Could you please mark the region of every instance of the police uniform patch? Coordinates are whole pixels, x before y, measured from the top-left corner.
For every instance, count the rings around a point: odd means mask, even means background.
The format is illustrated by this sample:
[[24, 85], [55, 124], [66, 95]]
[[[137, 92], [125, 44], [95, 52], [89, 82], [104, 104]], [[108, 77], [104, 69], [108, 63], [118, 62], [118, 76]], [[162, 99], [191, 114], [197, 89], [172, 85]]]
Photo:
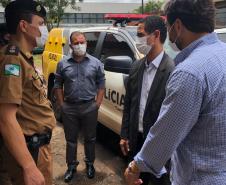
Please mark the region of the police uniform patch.
[[6, 54], [9, 55], [18, 55], [20, 50], [19, 49], [17, 46], [13, 45], [8, 45], [8, 46], [6, 50]]
[[13, 76], [20, 76], [20, 65], [12, 64], [6, 64], [4, 70], [4, 75], [8, 76], [12, 75]]
[[36, 6], [36, 11], [39, 12], [41, 11], [41, 6], [39, 5]]

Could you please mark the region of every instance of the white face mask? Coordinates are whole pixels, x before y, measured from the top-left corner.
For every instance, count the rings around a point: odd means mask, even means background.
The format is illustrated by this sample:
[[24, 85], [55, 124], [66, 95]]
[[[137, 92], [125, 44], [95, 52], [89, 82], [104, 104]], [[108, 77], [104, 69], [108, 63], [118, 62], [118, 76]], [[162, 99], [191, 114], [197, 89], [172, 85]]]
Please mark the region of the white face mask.
[[48, 35], [49, 34], [48, 30], [46, 26], [39, 26], [39, 30], [41, 34], [41, 36], [40, 37], [36, 37], [36, 41], [37, 47], [43, 47], [44, 46], [46, 41], [47, 41]]
[[141, 37], [137, 38], [136, 46], [139, 52], [145, 55], [147, 55], [150, 51], [152, 48], [152, 46], [151, 45], [147, 45], [147, 40], [148, 36], [144, 36], [146, 37]]
[[74, 54], [78, 56], [82, 56], [85, 55], [87, 46], [86, 44], [78, 44], [76, 45], [72, 45], [73, 50]]
[[180, 50], [175, 43], [174, 41], [174, 43], [170, 41], [169, 40], [169, 45], [172, 49], [173, 50], [176, 52], [180, 52]]

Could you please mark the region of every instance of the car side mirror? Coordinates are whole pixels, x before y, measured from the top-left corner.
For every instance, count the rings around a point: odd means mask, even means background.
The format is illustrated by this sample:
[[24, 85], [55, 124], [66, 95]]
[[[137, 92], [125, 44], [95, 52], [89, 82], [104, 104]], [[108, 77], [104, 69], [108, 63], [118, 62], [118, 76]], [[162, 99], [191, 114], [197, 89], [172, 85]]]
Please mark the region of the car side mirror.
[[131, 66], [131, 65], [133, 61], [131, 57], [127, 56], [110, 56], [112, 57], [107, 57], [107, 58], [103, 60], [104, 65], [104, 69], [107, 71], [119, 73], [129, 74], [129, 73]]

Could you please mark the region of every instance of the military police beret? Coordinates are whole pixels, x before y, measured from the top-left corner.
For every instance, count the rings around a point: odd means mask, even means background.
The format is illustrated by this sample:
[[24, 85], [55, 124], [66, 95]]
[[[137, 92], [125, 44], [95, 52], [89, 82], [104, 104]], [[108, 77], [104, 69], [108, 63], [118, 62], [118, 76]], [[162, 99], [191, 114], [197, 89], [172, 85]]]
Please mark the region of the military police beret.
[[43, 17], [46, 17], [46, 11], [44, 7], [39, 3], [35, 1], [31, 0], [16, 0], [11, 2], [6, 6], [5, 11], [5, 15], [6, 19], [8, 17], [15, 16], [15, 14], [24, 13], [29, 13]]

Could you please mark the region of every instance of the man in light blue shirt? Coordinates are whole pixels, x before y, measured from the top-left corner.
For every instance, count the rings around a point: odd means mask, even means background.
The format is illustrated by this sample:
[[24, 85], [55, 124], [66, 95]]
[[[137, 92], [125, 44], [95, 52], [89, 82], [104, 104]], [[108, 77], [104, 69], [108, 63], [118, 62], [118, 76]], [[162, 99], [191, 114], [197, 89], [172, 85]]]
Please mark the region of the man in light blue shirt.
[[171, 42], [182, 51], [178, 55], [175, 60], [177, 67], [171, 75], [168, 82], [166, 90], [166, 97], [163, 102], [159, 116], [153, 127], [150, 130], [146, 140], [141, 150], [130, 164], [125, 173], [127, 184], [141, 184], [139, 177], [139, 172], [150, 172], [159, 177], [165, 172], [164, 166], [167, 160], [171, 157], [171, 181], [173, 185], [224, 185], [226, 182], [226, 116], [225, 112], [226, 104], [226, 44], [221, 42], [214, 33], [215, 17], [214, 5], [212, 0], [171, 0], [166, 9], [169, 37]]
[[72, 32], [70, 38], [70, 46], [72, 50], [71, 54], [58, 63], [55, 78], [55, 83], [54, 85], [57, 101], [62, 111], [62, 118], [66, 142], [66, 160], [68, 168], [65, 173], [64, 177], [64, 181], [68, 183], [72, 180], [74, 174], [77, 170], [77, 166], [79, 163], [77, 160], [77, 141], [80, 129], [81, 128], [83, 129], [84, 141], [84, 148], [87, 178], [93, 179], [95, 175], [95, 170], [94, 166], [95, 156], [96, 129], [98, 112], [100, 106], [104, 95], [105, 87], [105, 77], [103, 64], [96, 58], [86, 53], [87, 43], [85, 36], [82, 32]]

